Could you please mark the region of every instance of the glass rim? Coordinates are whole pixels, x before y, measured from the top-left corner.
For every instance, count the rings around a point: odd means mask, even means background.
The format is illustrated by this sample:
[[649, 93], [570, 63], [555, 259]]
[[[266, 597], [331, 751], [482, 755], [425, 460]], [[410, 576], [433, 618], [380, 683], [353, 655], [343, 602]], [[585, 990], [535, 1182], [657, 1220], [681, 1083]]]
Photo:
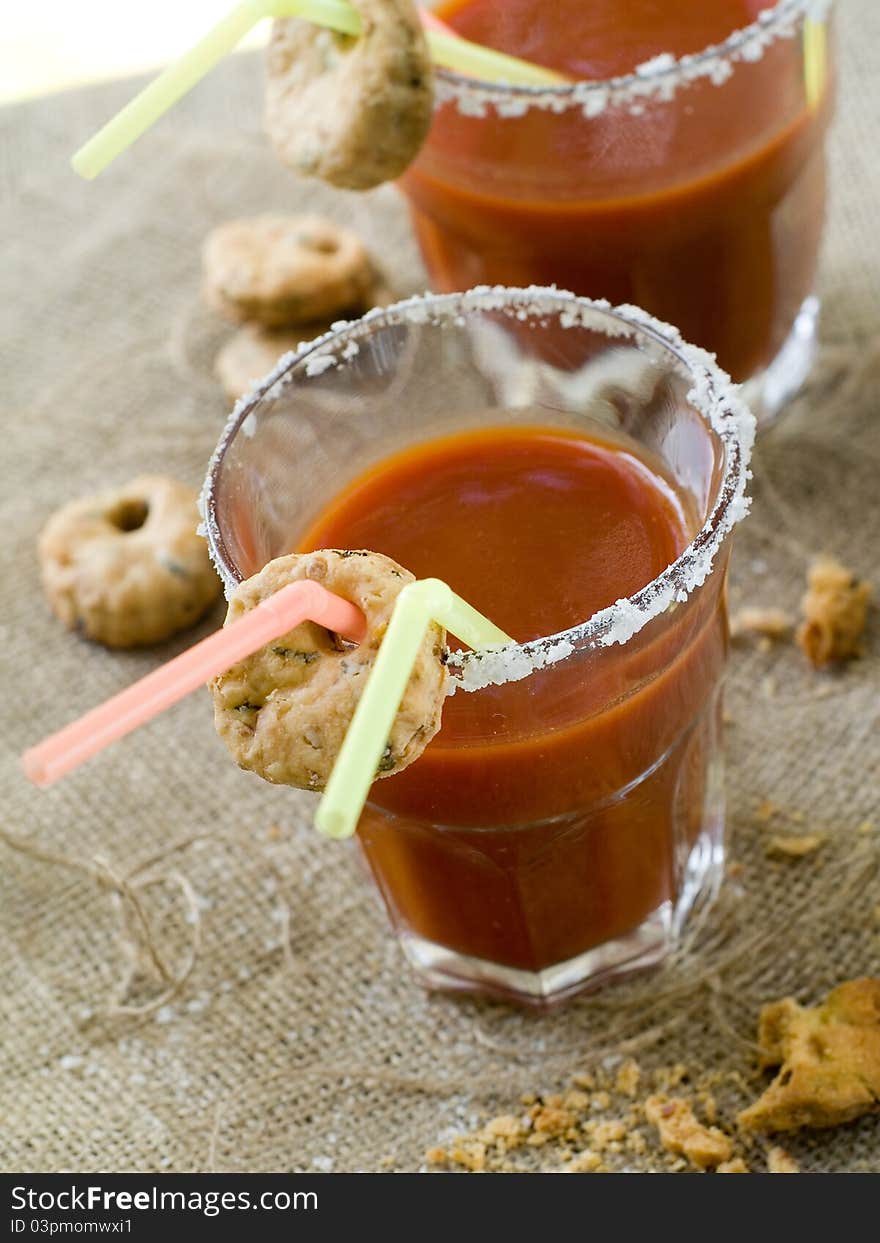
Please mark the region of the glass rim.
[[459, 102], [478, 117], [487, 105], [510, 110], [509, 115], [519, 115], [523, 108], [534, 106], [560, 111], [572, 106], [582, 106], [588, 116], [603, 110], [607, 103], [635, 102], [656, 94], [665, 99], [680, 86], [705, 77], [719, 85], [729, 78], [734, 62], [759, 60], [765, 46], [778, 39], [794, 34], [793, 24], [808, 18], [820, 22], [827, 19], [834, 0], [777, 0], [746, 26], [734, 31], [718, 44], [710, 45], [698, 52], [676, 57], [669, 53], [660, 54], [627, 74], [572, 82], [559, 85], [513, 84], [471, 77], [439, 66], [435, 71], [438, 103]]
[[733, 383], [711, 354], [684, 341], [678, 330], [632, 305], [616, 305], [550, 287], [479, 287], [463, 293], [419, 295], [370, 311], [358, 320], [338, 322], [326, 333], [286, 354], [258, 385], [235, 404], [211, 458], [199, 500], [202, 533], [227, 595], [240, 583], [217, 514], [217, 494], [226, 454], [239, 433], [249, 436], [256, 430], [255, 409], [266, 399], [275, 399], [302, 366], [306, 377], [316, 377], [333, 367], [346, 366], [357, 354], [356, 343], [377, 329], [408, 322], [419, 325], [455, 320], [468, 312], [506, 311], [526, 318], [555, 313], [564, 327], [579, 326], [606, 331], [608, 336], [643, 338], [673, 357], [692, 383], [687, 398], [723, 447], [723, 466], [717, 496], [703, 524], [680, 555], [644, 587], [565, 630], [494, 651], [450, 653], [447, 666], [467, 690], [519, 680], [588, 646], [603, 647], [626, 643], [656, 617], [687, 600], [706, 581], [727, 535], [748, 511], [749, 463], [755, 436], [755, 420]]

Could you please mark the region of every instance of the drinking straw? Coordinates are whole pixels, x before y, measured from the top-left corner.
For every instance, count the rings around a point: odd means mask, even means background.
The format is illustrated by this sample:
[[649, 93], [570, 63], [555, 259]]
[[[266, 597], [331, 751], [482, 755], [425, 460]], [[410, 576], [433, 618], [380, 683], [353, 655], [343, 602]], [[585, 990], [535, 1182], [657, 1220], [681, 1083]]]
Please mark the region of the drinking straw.
[[823, 99], [827, 75], [827, 43], [826, 22], [808, 17], [804, 20], [803, 39], [804, 73], [805, 92], [808, 105], [811, 109], [815, 109]]
[[[268, 17], [296, 16], [345, 35], [360, 34], [360, 16], [346, 0], [242, 0], [189, 51], [168, 67], [74, 154], [71, 162], [74, 171], [86, 179], [93, 179], [150, 127], [238, 44], [257, 23]], [[425, 20], [427, 44], [436, 63], [467, 76], [524, 85], [557, 85], [568, 80], [557, 72], [464, 40], [435, 18]]]
[[367, 683], [356, 708], [315, 816], [316, 828], [330, 838], [345, 838], [353, 834], [385, 748], [392, 725], [414, 665], [425, 630], [431, 620], [438, 622], [473, 649], [496, 649], [512, 643], [512, 639], [458, 596], [440, 579], [428, 578], [410, 584], [401, 591]]
[[236, 663], [307, 620], [314, 622], [359, 643], [364, 637], [366, 622], [359, 608], [310, 580], [291, 583], [266, 599], [240, 619], [203, 640], [24, 753], [21, 761], [26, 776], [37, 785], [47, 786]]

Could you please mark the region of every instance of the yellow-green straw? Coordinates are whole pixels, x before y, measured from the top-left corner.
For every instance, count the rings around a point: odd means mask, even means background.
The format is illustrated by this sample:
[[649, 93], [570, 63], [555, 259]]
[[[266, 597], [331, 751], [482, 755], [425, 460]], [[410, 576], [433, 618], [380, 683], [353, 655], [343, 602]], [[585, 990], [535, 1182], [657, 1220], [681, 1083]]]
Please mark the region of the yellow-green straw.
[[[136, 140], [233, 49], [258, 22], [269, 17], [296, 16], [343, 34], [356, 35], [360, 32], [360, 16], [346, 0], [243, 0], [189, 51], [172, 64], [105, 125], [72, 158], [72, 168], [85, 179], [93, 179]], [[433, 58], [438, 64], [468, 76], [523, 85], [559, 84], [567, 81], [560, 74], [465, 40], [449, 33], [428, 29], [425, 34]]]
[[316, 827], [329, 838], [345, 838], [353, 835], [376, 773], [429, 621], [439, 623], [474, 650], [498, 649], [515, 641], [452, 591], [446, 583], [432, 578], [411, 583], [401, 591], [373, 667], [347, 732], [315, 817]]
[[814, 110], [821, 102], [825, 92], [827, 73], [827, 22], [808, 17], [804, 20], [803, 39], [804, 73], [805, 91], [809, 107]]

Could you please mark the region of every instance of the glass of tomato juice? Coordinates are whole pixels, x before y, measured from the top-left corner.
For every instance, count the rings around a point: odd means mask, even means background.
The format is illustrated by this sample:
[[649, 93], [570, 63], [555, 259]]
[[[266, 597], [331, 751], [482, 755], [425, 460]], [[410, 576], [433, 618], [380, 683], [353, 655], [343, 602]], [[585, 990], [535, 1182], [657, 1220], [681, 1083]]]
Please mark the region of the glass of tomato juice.
[[828, 0], [579, 0], [441, 0], [436, 13], [465, 37], [553, 68], [574, 80], [559, 87], [519, 87], [475, 81], [438, 69], [436, 115], [422, 151], [400, 181], [433, 286], [447, 292], [485, 283], [558, 285], [584, 295], [637, 304], [679, 328], [685, 338], [713, 352], [737, 382], [749, 382], [747, 397], [759, 420], [770, 420], [803, 383], [814, 353], [819, 305], [813, 288], [825, 209], [825, 137], [834, 98]]
[[438, 575], [517, 640], [499, 653], [449, 651], [450, 688], [440, 732], [410, 768], [374, 783], [356, 834], [407, 957], [428, 986], [482, 992], [542, 1007], [626, 971], [656, 963], [673, 947], [689, 914], [717, 891], [723, 863], [721, 697], [728, 638], [723, 589], [733, 524], [745, 511], [744, 487], [755, 421], [713, 359], [646, 314], [547, 289], [491, 289], [411, 299], [342, 326], [286, 359], [234, 413], [211, 462], [203, 500], [209, 545], [228, 590], [284, 552], [317, 548], [370, 549], [389, 555], [420, 577]]

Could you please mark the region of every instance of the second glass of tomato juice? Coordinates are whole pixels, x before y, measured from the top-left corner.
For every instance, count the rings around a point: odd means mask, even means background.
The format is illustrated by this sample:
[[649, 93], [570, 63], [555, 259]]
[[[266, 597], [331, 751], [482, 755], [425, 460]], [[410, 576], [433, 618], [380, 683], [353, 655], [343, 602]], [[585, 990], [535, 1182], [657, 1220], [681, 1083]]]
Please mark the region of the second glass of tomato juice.
[[433, 987], [476, 990], [541, 1007], [628, 970], [658, 961], [674, 945], [689, 912], [717, 889], [724, 855], [720, 702], [727, 643], [723, 590], [732, 526], [745, 509], [744, 492], [754, 421], [712, 359], [631, 307], [617, 310], [553, 290], [495, 290], [415, 299], [367, 316], [289, 357], [233, 415], [210, 466], [204, 497], [208, 541], [228, 590], [282, 553], [319, 547], [368, 548], [390, 555], [419, 577], [439, 576], [515, 638], [517, 644], [496, 654], [452, 651], [442, 730], [410, 768], [374, 783], [357, 835], [408, 959], [424, 982]]
[[830, 0], [569, 0], [441, 0], [436, 13], [465, 37], [553, 68], [574, 80], [571, 86], [531, 88], [476, 82], [439, 69], [434, 123], [420, 155], [401, 180], [432, 283], [443, 292], [485, 284], [557, 284], [580, 294], [637, 304], [679, 328], [685, 338], [713, 352], [737, 382], [751, 381], [747, 394], [759, 420], [771, 418], [800, 386], [813, 356], [818, 308], [813, 286], [825, 207], [825, 134], [831, 109]]

